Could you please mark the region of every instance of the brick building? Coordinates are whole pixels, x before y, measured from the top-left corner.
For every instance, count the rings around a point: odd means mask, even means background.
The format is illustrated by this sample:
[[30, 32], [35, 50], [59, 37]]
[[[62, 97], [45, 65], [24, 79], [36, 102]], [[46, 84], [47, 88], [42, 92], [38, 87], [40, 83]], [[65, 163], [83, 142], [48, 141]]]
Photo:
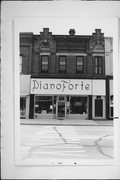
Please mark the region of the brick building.
[[49, 30], [49, 28], [43, 28], [43, 32], [38, 35], [34, 35], [33, 33], [20, 33], [20, 102], [20, 106], [21, 118], [28, 118], [35, 119], [33, 118], [66, 119], [111, 119], [113, 116], [113, 76], [112, 37], [104, 37], [104, 33], [102, 33], [100, 29], [96, 29], [92, 35], [76, 35], [74, 29], [70, 29], [68, 35], [53, 35]]

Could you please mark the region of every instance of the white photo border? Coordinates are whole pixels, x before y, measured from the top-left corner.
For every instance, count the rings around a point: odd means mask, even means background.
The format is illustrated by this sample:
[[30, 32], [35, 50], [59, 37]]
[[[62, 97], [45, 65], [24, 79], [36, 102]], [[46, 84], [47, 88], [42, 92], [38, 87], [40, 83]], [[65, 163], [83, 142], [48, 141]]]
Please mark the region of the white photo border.
[[[120, 75], [119, 70], [120, 64], [118, 58], [118, 56], [120, 61], [120, 18], [120, 2], [77, 2], [78, 4], [73, 7], [71, 2], [69, 7], [67, 11], [66, 8], [68, 6], [67, 2], [62, 3], [58, 2], [6, 2], [2, 2], [2, 25], [1, 32], [2, 39], [1, 43], [2, 49], [1, 53], [2, 57], [2, 63], [1, 61], [2, 71], [2, 108], [1, 106], [2, 112], [1, 116], [2, 118], [1, 126], [2, 132], [1, 131], [2, 141], [2, 178], [5, 179], [17, 179], [21, 178], [34, 179], [32, 178], [41, 179], [53, 179], [59, 178], [63, 179], [98, 178], [113, 178], [120, 179], [120, 144], [119, 140], [120, 134], [120, 113], [119, 109], [120, 105], [119, 98], [120, 100], [120, 95], [119, 91], [120, 87]], [[19, 105], [19, 86], [17, 80], [19, 80], [19, 70], [16, 65], [17, 52], [19, 52], [18, 46], [16, 47], [17, 51], [14, 51], [16, 45], [15, 43], [19, 41], [19, 36], [16, 36], [16, 32], [19, 32], [16, 26], [18, 19], [31, 18], [58, 18], [60, 12], [59, 9], [60, 7], [64, 8], [60, 18], [80, 18], [86, 17], [95, 18], [109, 18], [116, 22], [115, 29], [116, 44], [117, 50], [113, 50], [116, 54], [117, 61], [113, 67], [115, 72], [114, 77], [116, 77], [114, 81], [114, 93], [116, 97], [115, 100], [115, 117], [116, 117], [114, 125], [114, 157], [114, 163], [108, 165], [108, 162], [104, 163], [99, 161], [99, 164], [94, 165], [83, 163], [76, 166], [70, 165], [71, 162], [66, 163], [61, 166], [56, 166], [58, 162], [57, 160], [53, 166], [48, 163], [43, 164], [37, 166], [33, 163], [32, 165], [28, 166], [29, 163], [22, 165], [19, 158], [17, 150], [19, 150], [19, 139], [15, 138], [19, 135], [19, 125], [20, 127], [19, 118], [19, 108], [14, 105]], [[118, 41], [118, 19], [119, 21], [119, 44]], [[86, 15], [84, 11], [85, 7], [88, 10]], [[71, 17], [71, 8], [74, 12]], [[91, 5], [95, 7], [95, 9], [91, 9]], [[100, 17], [97, 17], [97, 14], [100, 14]], [[46, 12], [46, 8], [50, 10]], [[118, 43], [119, 45], [119, 52], [118, 49]], [[55, 12], [54, 10], [55, 6], [56, 8]], [[77, 11], [79, 6], [79, 12]], [[53, 11], [52, 15], [50, 14]], [[34, 14], [32, 13], [34, 10]]]

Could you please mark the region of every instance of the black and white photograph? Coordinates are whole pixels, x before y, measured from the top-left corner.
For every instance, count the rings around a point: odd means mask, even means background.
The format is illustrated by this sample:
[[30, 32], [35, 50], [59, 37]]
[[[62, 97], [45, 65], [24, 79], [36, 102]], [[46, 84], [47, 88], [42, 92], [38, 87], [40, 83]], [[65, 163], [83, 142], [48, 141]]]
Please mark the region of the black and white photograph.
[[[116, 40], [112, 28], [110, 29], [111, 24], [116, 22], [114, 20], [106, 18], [96, 19], [98, 18], [45, 18], [34, 20], [32, 19], [18, 20], [21, 27], [24, 27], [21, 32], [17, 23], [17, 28], [19, 31], [19, 50], [17, 56], [19, 59], [19, 101], [19, 116], [20, 120], [19, 129], [19, 147], [16, 152], [19, 156], [20, 163], [29, 164], [63, 165], [90, 164], [88, 165], [99, 164], [106, 164], [110, 165], [114, 163], [114, 107], [114, 78], [113, 61], [116, 49], [113, 46]], [[31, 28], [27, 31], [29, 27], [34, 21], [37, 27], [38, 28]], [[25, 31], [25, 24], [28, 24]], [[89, 28], [85, 28], [89, 25]]]
[[[3, 70], [6, 74], [2, 81], [3, 85], [2, 93], [5, 100], [2, 106], [4, 111], [4, 120], [1, 125], [2, 125], [3, 142], [2, 146], [5, 150], [3, 154], [3, 162], [2, 169], [7, 168], [8, 176], [3, 173], [6, 178], [12, 177], [15, 178], [28, 178], [57, 179], [58, 175], [60, 179], [83, 178], [94, 178], [105, 175], [105, 178], [110, 177], [118, 177], [118, 174], [111, 176], [108, 171], [119, 164], [119, 129], [120, 125], [119, 118], [119, 48], [118, 38], [119, 36], [118, 25], [118, 18], [114, 11], [110, 17], [110, 13], [105, 11], [104, 6], [100, 5], [103, 9], [103, 15], [97, 15], [97, 9], [94, 9], [92, 14], [90, 3], [81, 2], [70, 2], [70, 4], [61, 2], [32, 2], [29, 10], [26, 3], [19, 2], [14, 10], [10, 18], [5, 16], [6, 8], [10, 9], [16, 6], [9, 4], [3, 8], [2, 17], [7, 23], [3, 24], [2, 36], [3, 48], [2, 52], [3, 62]], [[100, 3], [91, 3], [101, 12], [97, 5]], [[17, 12], [18, 7], [23, 8], [22, 12]], [[10, 32], [5, 36], [5, 31], [6, 33], [9, 26]], [[82, 7], [86, 8], [86, 15]], [[113, 7], [118, 9], [113, 2]], [[5, 37], [9, 37], [7, 42]], [[105, 7], [109, 8], [108, 7], [105, 2]], [[34, 14], [31, 13], [34, 8]], [[60, 9], [64, 9], [62, 13]]]
[[[37, 161], [44, 158], [73, 159], [74, 163], [79, 159], [113, 159], [113, 110], [114, 112], [113, 94], [113, 37], [105, 36], [102, 29], [96, 29], [88, 35], [78, 34], [75, 29], [68, 29], [68, 34], [53, 34], [48, 27], [41, 27], [42, 31], [38, 34], [24, 32], [20, 33], [19, 39], [20, 45], [20, 129], [21, 137], [20, 135], [21, 156], [22, 160], [36, 159]], [[65, 29], [63, 25], [61, 29]], [[71, 26], [73, 28], [72, 23]]]

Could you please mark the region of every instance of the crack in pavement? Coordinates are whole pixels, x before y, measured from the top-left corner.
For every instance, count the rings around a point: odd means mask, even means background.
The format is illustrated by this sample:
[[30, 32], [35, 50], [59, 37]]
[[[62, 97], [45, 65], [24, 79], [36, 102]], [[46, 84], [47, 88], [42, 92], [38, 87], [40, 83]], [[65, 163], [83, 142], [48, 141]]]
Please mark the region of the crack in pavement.
[[[102, 149], [102, 148], [99, 143], [104, 140], [106, 139], [103, 139], [109, 136], [112, 136], [110, 135], [105, 135], [101, 137], [100, 137], [95, 141], [93, 141], [94, 145], [91, 146], [94, 146], [98, 149], [99, 153], [109, 158], [113, 159], [113, 157], [109, 155], [104, 153]], [[56, 144], [51, 144], [47, 145], [49, 144], [39, 145], [35, 146], [30, 148], [27, 155], [22, 159], [25, 159], [32, 155], [32, 152], [38, 149], [42, 146], [42, 147], [49, 146], [53, 145], [51, 146], [59, 144], [59, 145], [62, 143], [54, 143]], [[73, 142], [75, 143], [71, 142], [73, 143], [67, 142], [67, 141], [63, 136], [61, 132], [58, 130], [56, 126], [53, 127], [53, 128], [55, 132], [59, 135], [60, 139], [64, 142], [61, 144], [69, 144], [80, 145], [80, 143], [77, 143]], [[83, 147], [87, 145], [82, 145]], [[24, 146], [25, 146], [25, 145], [23, 142]]]
[[[65, 143], [63, 144], [68, 144], [68, 143], [64, 137], [62, 135], [57, 129], [55, 126], [53, 128], [55, 131], [63, 141]], [[24, 159], [28, 158], [31, 154], [32, 156], [32, 152], [39, 148], [41, 146], [33, 146], [35, 147], [31, 147], [29, 151], [28, 155], [23, 158]]]
[[[99, 138], [97, 139], [99, 140], [94, 141], [94, 144], [96, 144], [92, 146], [96, 146], [98, 150], [101, 154], [110, 158], [113, 159], [113, 157], [107, 154], [105, 154], [99, 144], [99, 142], [103, 140], [105, 138], [111, 135], [106, 135], [104, 136], [103, 136]], [[65, 144], [69, 144], [67, 141], [58, 130], [56, 127], [53, 127], [53, 128], [57, 133], [62, 140], [63, 140]], [[72, 144], [74, 143], [69, 143]], [[78, 144], [77, 142], [76, 144]], [[84, 146], [84, 145], [83, 144], [83, 146]]]
[[58, 130], [57, 127], [54, 126], [53, 128], [57, 133], [59, 136], [64, 142], [65, 144], [69, 143], [67, 141]]
[[99, 142], [103, 141], [103, 139], [111, 135], [106, 135], [104, 136], [103, 136], [99, 138], [97, 139], [99, 140], [94, 141], [95, 145], [100, 153], [105, 156], [109, 157], [109, 158], [113, 159], [113, 157], [109, 155], [104, 153], [101, 146], [100, 147]]

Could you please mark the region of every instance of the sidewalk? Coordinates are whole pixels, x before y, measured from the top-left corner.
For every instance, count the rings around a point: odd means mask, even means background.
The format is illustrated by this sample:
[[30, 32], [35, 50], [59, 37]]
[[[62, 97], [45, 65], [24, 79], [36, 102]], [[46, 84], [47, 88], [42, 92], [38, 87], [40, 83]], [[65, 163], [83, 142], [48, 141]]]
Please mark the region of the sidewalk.
[[73, 126], [113, 126], [113, 120], [78, 120], [74, 119], [76, 120], [67, 119], [63, 120], [53, 119], [20, 119], [20, 124], [23, 125], [64, 125], [68, 126], [66, 125]]

